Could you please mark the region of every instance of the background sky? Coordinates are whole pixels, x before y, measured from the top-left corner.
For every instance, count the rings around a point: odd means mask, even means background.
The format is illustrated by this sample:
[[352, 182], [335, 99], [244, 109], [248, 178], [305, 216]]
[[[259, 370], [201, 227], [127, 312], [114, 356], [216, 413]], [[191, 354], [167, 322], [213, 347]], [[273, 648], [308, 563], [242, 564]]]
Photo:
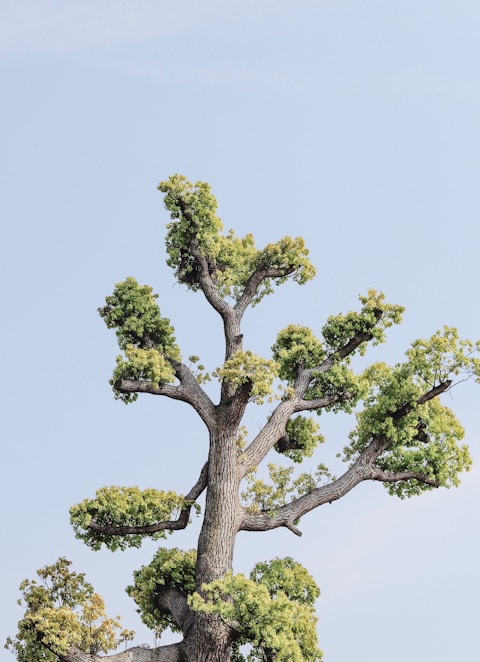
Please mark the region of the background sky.
[[[67, 509], [105, 484], [132, 485], [189, 491], [208, 452], [205, 429], [182, 403], [146, 396], [128, 407], [114, 400], [108, 384], [117, 351], [114, 334], [108, 331], [96, 312], [115, 283], [130, 275], [156, 288], [162, 313], [173, 321], [184, 357], [196, 353], [212, 369], [223, 356], [221, 327], [203, 299], [176, 284], [165, 263], [163, 240], [167, 218], [156, 184], [176, 172], [211, 183], [224, 224], [241, 235], [253, 231], [259, 247], [288, 233], [305, 237], [318, 278], [302, 288], [289, 283], [245, 316], [245, 347], [267, 355], [279, 329], [293, 322], [319, 329], [328, 315], [355, 308], [358, 294], [373, 286], [407, 308], [403, 325], [390, 330], [388, 344], [369, 353], [366, 359], [399, 361], [410, 342], [450, 323], [471, 339], [480, 338], [478, 300], [480, 133], [480, 7], [478, 2], [433, 0], [240, 0], [134, 0], [3, 0], [0, 5], [1, 167], [2, 397], [1, 565], [0, 640], [16, 632], [18, 583], [61, 555], [68, 556], [104, 596], [110, 613], [122, 613], [125, 626], [138, 630], [136, 643], [153, 643], [124, 592], [134, 569], [151, 560], [156, 544], [122, 553], [92, 552], [73, 538]], [[302, 521], [302, 539], [286, 531], [239, 535], [234, 570], [247, 572], [256, 561], [291, 554], [308, 567], [323, 591], [318, 604], [320, 642], [327, 662], [477, 661], [478, 657], [480, 444], [479, 390], [470, 382], [459, 385], [443, 400], [459, 414], [476, 464], [457, 490], [437, 491], [404, 502], [389, 496], [380, 484], [362, 485], [339, 502], [316, 511]], [[321, 417], [328, 443], [317, 463], [344, 447], [352, 419]], [[191, 528], [168, 539], [167, 544], [193, 548], [200, 522], [194, 521]], [[253, 434], [262, 424], [266, 411], [253, 407], [247, 418]], [[5, 650], [0, 659], [14, 660]]]

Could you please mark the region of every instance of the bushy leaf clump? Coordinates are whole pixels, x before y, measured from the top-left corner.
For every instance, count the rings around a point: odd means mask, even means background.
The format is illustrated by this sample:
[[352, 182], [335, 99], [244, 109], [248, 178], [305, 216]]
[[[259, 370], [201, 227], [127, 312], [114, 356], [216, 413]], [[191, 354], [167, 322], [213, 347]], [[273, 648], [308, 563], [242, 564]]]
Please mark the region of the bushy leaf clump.
[[64, 558], [59, 558], [56, 562], [37, 571], [38, 579], [23, 581], [20, 586], [23, 598], [18, 602], [25, 607], [25, 613], [19, 624], [16, 639], [8, 638], [6, 646], [16, 657], [19, 662], [55, 662], [73, 647], [90, 654], [106, 653], [117, 648], [120, 644], [133, 638], [134, 632], [121, 628], [120, 617], [108, 618], [103, 600], [93, 589], [92, 585], [86, 581], [83, 573], [73, 572], [70, 568], [71, 562]]

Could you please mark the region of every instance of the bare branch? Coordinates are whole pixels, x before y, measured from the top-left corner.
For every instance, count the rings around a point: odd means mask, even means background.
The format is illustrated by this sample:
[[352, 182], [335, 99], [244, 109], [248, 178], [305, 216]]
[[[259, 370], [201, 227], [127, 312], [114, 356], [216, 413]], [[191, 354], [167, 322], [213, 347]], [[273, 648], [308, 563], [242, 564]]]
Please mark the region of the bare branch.
[[244, 291], [238, 299], [233, 309], [240, 318], [242, 317], [245, 311], [252, 301], [256, 294], [262, 282], [268, 278], [280, 278], [291, 275], [295, 271], [294, 267], [283, 269], [265, 268], [267, 267], [259, 266], [249, 278], [246, 284]]
[[242, 477], [244, 476], [251, 470], [260, 463], [267, 454], [276, 443], [285, 436], [285, 427], [288, 420], [294, 413], [301, 411], [316, 410], [333, 404], [340, 401], [347, 400], [353, 396], [349, 393], [336, 394], [323, 398], [311, 400], [304, 400], [297, 398], [289, 398], [281, 402], [274, 410], [268, 421], [263, 428], [247, 448], [242, 455], [241, 466]]
[[288, 420], [295, 411], [295, 405], [298, 401], [292, 397], [279, 403], [262, 429], [259, 433], [241, 455], [239, 460], [241, 476], [243, 477], [250, 471], [259, 464], [275, 444], [285, 433], [285, 427]]
[[188, 617], [191, 616], [192, 611], [188, 605], [187, 597], [183, 591], [178, 588], [172, 587], [173, 588], [160, 587], [157, 594], [155, 604], [156, 608], [163, 614], [169, 614], [173, 619], [175, 623], [180, 630], [185, 631]]
[[352, 393], [348, 392], [340, 394], [335, 394], [321, 398], [309, 400], [299, 400], [295, 403], [294, 412], [317, 410], [330, 406], [338, 402], [346, 401], [354, 397]]
[[180, 385], [166, 384], [161, 384], [155, 387], [151, 382], [144, 380], [123, 379], [114, 384], [114, 389], [122, 393], [146, 393], [154, 395], [161, 395], [176, 400], [182, 401], [190, 405], [198, 414], [208, 428], [212, 425], [215, 417], [215, 406], [206, 393], [197, 382], [195, 377], [191, 370], [183, 364], [178, 362], [170, 361], [175, 370], [176, 376], [180, 382]]
[[436, 479], [430, 477], [418, 472], [412, 471], [406, 471], [391, 473], [385, 471], [377, 467], [372, 467], [369, 479], [384, 482], [397, 482], [407, 480], [413, 480], [413, 479], [436, 488], [440, 486], [440, 482]]
[[196, 483], [185, 497], [186, 505], [183, 507], [177, 520], [164, 521], [153, 524], [140, 526], [120, 526], [106, 525], [98, 524], [93, 519], [88, 528], [94, 531], [108, 535], [151, 535], [160, 531], [167, 530], [171, 531], [185, 529], [188, 525], [191, 511], [193, 504], [207, 486], [208, 478], [208, 462], [203, 467], [199, 477]]

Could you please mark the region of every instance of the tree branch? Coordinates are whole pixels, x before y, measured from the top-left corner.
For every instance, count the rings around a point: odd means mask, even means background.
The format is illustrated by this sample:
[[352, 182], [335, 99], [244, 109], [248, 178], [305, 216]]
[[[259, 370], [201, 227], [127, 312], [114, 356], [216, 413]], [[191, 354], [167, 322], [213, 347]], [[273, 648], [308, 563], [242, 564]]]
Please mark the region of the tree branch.
[[[340, 499], [361, 482], [367, 480], [375, 480], [385, 482], [394, 482], [413, 479], [433, 487], [439, 487], [439, 481], [419, 472], [409, 471], [389, 473], [373, 465], [377, 459], [388, 449], [392, 442], [384, 436], [375, 436], [347, 471], [339, 478], [324, 486], [314, 489], [309, 493], [301, 496], [275, 511], [263, 511], [259, 513], [250, 513], [245, 509], [244, 517], [240, 530], [259, 531], [265, 531], [284, 526], [297, 535], [302, 535], [294, 523], [307, 513], [320, 506]], [[396, 410], [392, 415], [392, 419], [397, 422], [411, 411], [415, 405], [422, 405], [438, 396], [450, 388], [452, 381], [450, 379], [418, 397], [415, 403], [409, 403]]]
[[260, 432], [242, 454], [240, 463], [241, 467], [242, 476], [244, 476], [261, 462], [274, 445], [285, 435], [285, 427], [288, 420], [293, 414], [300, 411], [316, 410], [353, 397], [349, 392], [342, 394], [336, 394], [313, 400], [305, 400], [298, 398], [289, 398], [282, 401], [274, 410], [268, 421]]
[[[452, 384], [452, 380], [446, 380], [446, 381], [431, 389], [425, 393], [416, 400], [416, 405], [422, 405], [440, 395], [446, 391], [450, 388]], [[413, 404], [408, 403], [402, 407], [392, 414], [393, 421], [396, 421], [408, 414], [413, 408]]]
[[262, 429], [240, 456], [239, 461], [241, 476], [243, 477], [260, 463], [278, 440], [285, 435], [285, 429], [286, 423], [295, 411], [296, 398], [288, 398], [279, 403]]
[[153, 524], [140, 526], [124, 526], [104, 525], [98, 524], [93, 519], [88, 528], [94, 531], [108, 535], [151, 535], [160, 531], [167, 530], [171, 531], [184, 529], [188, 526], [191, 509], [194, 503], [207, 486], [208, 480], [208, 463], [204, 464], [199, 477], [196, 483], [185, 497], [186, 505], [183, 507], [177, 520], [164, 521]]
[[156, 596], [155, 607], [162, 613], [170, 615], [177, 626], [180, 630], [185, 631], [186, 629], [186, 623], [188, 618], [192, 612], [188, 605], [187, 598], [184, 592], [178, 588], [174, 587], [168, 588], [164, 587], [160, 587]]
[[294, 267], [283, 269], [278, 269], [262, 267], [260, 265], [249, 278], [243, 291], [233, 308], [237, 315], [241, 318], [255, 296], [262, 282], [268, 278], [280, 278], [291, 275], [295, 271]]
[[341, 394], [334, 394], [321, 398], [310, 400], [299, 400], [295, 403], [294, 412], [316, 410], [321, 409], [339, 402], [351, 399], [354, 395], [350, 392], [346, 392]]
[[385, 471], [377, 467], [372, 467], [369, 479], [384, 482], [397, 482], [405, 480], [411, 480], [413, 479], [436, 488], [440, 486], [440, 482], [438, 480], [421, 473], [413, 471], [406, 471], [391, 473]]
[[[225, 320], [233, 315], [233, 311], [231, 307], [218, 293], [211, 275], [207, 258], [198, 250], [198, 242], [195, 233], [191, 238], [189, 244], [189, 250], [194, 259], [198, 267], [197, 276], [197, 281], [207, 300], [210, 304], [221, 316]], [[176, 201], [183, 215], [191, 227], [195, 230], [197, 229], [197, 224], [182, 198], [178, 197]]]
[[180, 382], [180, 385], [166, 384], [162, 384], [158, 386], [154, 386], [151, 382], [144, 380], [123, 379], [114, 384], [114, 388], [122, 393], [147, 393], [155, 395], [162, 395], [172, 399], [183, 401], [191, 406], [199, 415], [202, 420], [208, 428], [213, 424], [215, 417], [215, 406], [208, 396], [198, 383], [190, 369], [182, 363], [170, 361], [175, 370], [176, 376]]
[[62, 662], [99, 662], [103, 661], [110, 662], [181, 662], [181, 643], [177, 643], [155, 648], [151, 648], [140, 646], [133, 647], [123, 652], [105, 656], [100, 656], [84, 652], [75, 648], [73, 648], [63, 655], [59, 656]]
[[302, 535], [295, 522], [312, 510], [326, 503], [331, 503], [343, 497], [357, 485], [368, 478], [369, 468], [363, 458], [359, 458], [341, 477], [324, 486], [319, 487], [283, 506], [274, 511], [263, 511], [259, 513], [250, 513], [245, 510], [243, 522], [239, 530], [254, 531], [265, 531], [280, 527], [286, 527], [297, 535]]
[[[232, 355], [242, 347], [242, 335], [240, 332], [240, 327], [241, 315], [238, 315], [234, 310], [219, 294], [210, 270], [210, 265], [206, 256], [202, 254], [198, 247], [198, 243], [197, 239], [194, 235], [190, 240], [189, 250], [194, 259], [197, 266], [197, 282], [205, 297], [212, 307], [218, 312], [222, 319], [224, 324], [224, 331], [226, 343], [225, 360], [229, 359]], [[196, 228], [196, 223], [192, 215], [188, 210], [183, 200], [179, 197], [177, 202], [183, 214], [192, 228]]]

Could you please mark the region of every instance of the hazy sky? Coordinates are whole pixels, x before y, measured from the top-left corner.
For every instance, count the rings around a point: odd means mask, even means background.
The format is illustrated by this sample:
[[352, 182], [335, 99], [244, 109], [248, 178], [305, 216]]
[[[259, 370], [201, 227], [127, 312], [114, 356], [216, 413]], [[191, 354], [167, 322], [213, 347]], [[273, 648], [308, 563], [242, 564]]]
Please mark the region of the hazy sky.
[[[405, 324], [390, 331], [388, 344], [366, 356], [397, 362], [412, 339], [428, 336], [444, 324], [456, 325], [465, 337], [480, 338], [478, 291], [480, 136], [480, 5], [473, 1], [356, 0], [196, 1], [135, 0], [3, 0], [0, 4], [1, 237], [3, 420], [2, 537], [0, 640], [13, 633], [22, 612], [16, 605], [19, 582], [61, 555], [67, 555], [105, 597], [110, 613], [123, 613], [125, 625], [138, 631], [137, 643], [154, 643], [140, 624], [125, 591], [133, 569], [151, 560], [156, 544], [123, 553], [92, 552], [73, 538], [67, 509], [105, 484], [150, 486], [186, 492], [195, 481], [208, 447], [205, 431], [192, 412], [177, 403], [147, 396], [128, 407], [114, 400], [108, 384], [117, 351], [114, 334], [107, 331], [96, 311], [115, 283], [130, 275], [159, 291], [161, 312], [173, 321], [184, 356], [197, 353], [212, 369], [222, 360], [221, 328], [204, 301], [176, 284], [165, 264], [163, 241], [166, 217], [156, 183], [176, 172], [212, 183], [225, 226], [241, 234], [254, 231], [260, 246], [289, 233], [305, 237], [319, 276], [305, 288], [289, 284], [246, 315], [245, 347], [267, 355], [279, 329], [294, 322], [318, 329], [328, 315], [351, 309], [368, 286], [384, 290], [391, 301], [406, 306]], [[320, 641], [327, 662], [445, 662], [478, 660], [480, 443], [479, 389], [471, 382], [459, 385], [445, 400], [462, 420], [476, 465], [458, 490], [438, 491], [405, 502], [389, 497], [381, 485], [363, 485], [338, 503], [319, 509], [303, 520], [301, 540], [287, 531], [240, 535], [234, 569], [247, 572], [256, 560], [293, 554], [311, 570], [323, 592], [318, 604]], [[342, 448], [353, 421], [322, 416], [329, 458]], [[198, 522], [175, 535], [166, 544], [194, 547]], [[254, 433], [263, 422], [265, 411], [253, 408], [247, 419]]]

